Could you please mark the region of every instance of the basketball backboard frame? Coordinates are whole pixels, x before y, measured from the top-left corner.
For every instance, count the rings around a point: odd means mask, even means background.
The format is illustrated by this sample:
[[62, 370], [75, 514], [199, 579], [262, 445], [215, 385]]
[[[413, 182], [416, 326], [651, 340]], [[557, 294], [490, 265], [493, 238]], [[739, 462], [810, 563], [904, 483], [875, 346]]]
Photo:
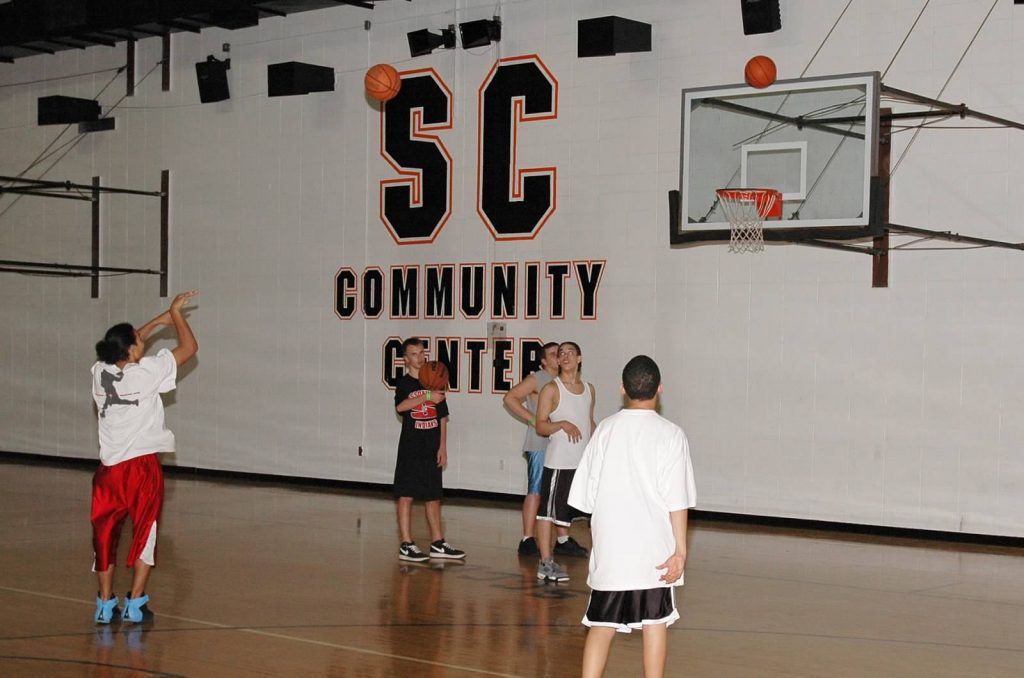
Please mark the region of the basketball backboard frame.
[[[895, 125], [926, 127], [929, 120], [965, 121], [969, 119], [988, 123], [990, 127], [1024, 130], [1024, 123], [987, 114], [970, 108], [964, 103], [954, 104], [882, 84], [876, 72], [806, 79], [802, 82], [822, 82], [847, 77], [868, 77], [876, 84], [872, 98], [878, 100], [884, 96], [888, 104], [885, 109], [871, 103], [875, 132], [867, 150], [870, 154], [866, 209], [854, 219], [835, 225], [792, 225], [794, 220], [765, 222], [764, 241], [771, 244], [795, 244], [865, 254], [872, 256], [872, 286], [888, 287], [888, 264], [890, 251], [912, 252], [918, 250], [994, 247], [1024, 251], [1024, 243], [1007, 242], [967, 235], [949, 230], [937, 230], [892, 223], [889, 216], [890, 154], [892, 133]], [[679, 248], [730, 243], [731, 228], [726, 224], [703, 221], [690, 222], [685, 216], [682, 194], [687, 187], [684, 172], [692, 171], [685, 163], [685, 153], [681, 153], [680, 170], [680, 189], [669, 191], [669, 240], [671, 248]], [[864, 115], [835, 115], [830, 111], [825, 118], [801, 119], [782, 115], [777, 122], [831, 128], [833, 133], [843, 125], [868, 123]], [[725, 85], [683, 90], [683, 113], [688, 112], [687, 99], [688, 92], [754, 91], [742, 85]], [[794, 81], [779, 81], [765, 90], [770, 93], [791, 86]], [[775, 112], [761, 110], [758, 114], [769, 119], [778, 117]], [[684, 124], [681, 142], [686, 142], [685, 115], [681, 115]], [[890, 237], [908, 239], [904, 242], [890, 244]], [[940, 247], [930, 246], [935, 240], [951, 244]], [[749, 107], [743, 106], [744, 112], [750, 114]]]
[[[716, 241], [717, 231], [730, 228], [713, 192], [720, 188], [768, 187], [782, 191], [785, 211], [781, 221], [765, 222], [765, 231], [796, 228], [863, 227], [871, 224], [871, 177], [877, 175], [880, 84], [877, 71], [778, 81], [762, 89], [743, 84], [720, 85], [682, 90], [680, 174], [680, 236], [699, 243], [705, 235]], [[805, 209], [808, 192], [827, 171], [844, 179], [835, 182], [844, 200], [825, 199], [822, 213], [808, 216]], [[817, 117], [846, 112], [849, 120], [839, 125], [823, 123]], [[836, 164], [837, 149], [850, 142], [860, 147], [844, 152], [845, 166]], [[751, 178], [752, 157], [766, 157], [758, 178]], [[825, 211], [834, 203], [842, 203], [847, 209], [831, 213]], [[782, 159], [791, 154], [789, 173], [785, 171]]]

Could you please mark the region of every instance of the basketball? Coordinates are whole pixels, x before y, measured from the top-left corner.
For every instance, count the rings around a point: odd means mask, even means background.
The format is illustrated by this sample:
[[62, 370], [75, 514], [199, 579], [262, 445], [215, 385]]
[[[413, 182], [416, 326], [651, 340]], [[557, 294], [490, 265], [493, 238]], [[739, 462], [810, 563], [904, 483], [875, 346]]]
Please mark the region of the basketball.
[[419, 375], [419, 381], [424, 388], [433, 391], [443, 391], [447, 389], [449, 376], [447, 367], [441, 361], [428, 361], [420, 368]]
[[768, 86], [775, 82], [777, 73], [776, 65], [773, 60], [766, 56], [762, 55], [758, 55], [751, 58], [747, 63], [745, 69], [745, 81], [754, 88], [763, 88]]
[[367, 70], [364, 80], [366, 92], [372, 98], [381, 102], [385, 102], [395, 97], [400, 90], [401, 80], [397, 70], [389, 64], [376, 64]]

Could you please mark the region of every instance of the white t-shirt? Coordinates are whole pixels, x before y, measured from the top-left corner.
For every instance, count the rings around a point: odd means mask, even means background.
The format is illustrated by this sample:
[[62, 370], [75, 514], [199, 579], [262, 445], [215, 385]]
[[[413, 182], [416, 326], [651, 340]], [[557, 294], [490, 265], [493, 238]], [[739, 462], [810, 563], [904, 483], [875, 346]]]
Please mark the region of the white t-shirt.
[[[588, 585], [594, 590], [609, 591], [642, 590], [670, 586], [659, 579], [666, 571], [655, 569], [675, 552], [675, 541], [668, 513], [696, 506], [696, 492], [687, 439], [682, 429], [653, 410], [623, 409], [599, 423], [584, 453], [571, 486], [568, 503], [592, 515], [591, 526], [593, 545], [589, 565]], [[674, 585], [683, 585], [682, 576]]]
[[92, 368], [94, 400], [98, 409], [98, 434], [100, 446], [100, 461], [107, 466], [112, 466], [133, 458], [157, 452], [172, 452], [175, 448], [174, 434], [165, 427], [163, 403], [160, 394], [175, 390], [177, 366], [173, 353], [167, 349], [162, 349], [154, 356], [143, 357], [138, 363], [127, 363], [122, 371], [115, 365], [102, 362], [95, 363]]

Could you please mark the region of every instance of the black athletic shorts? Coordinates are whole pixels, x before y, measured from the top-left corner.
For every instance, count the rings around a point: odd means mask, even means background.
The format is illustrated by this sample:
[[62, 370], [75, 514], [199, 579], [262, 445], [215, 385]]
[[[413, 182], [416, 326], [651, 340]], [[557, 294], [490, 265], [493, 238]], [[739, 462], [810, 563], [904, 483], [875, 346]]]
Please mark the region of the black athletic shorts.
[[557, 525], [565, 527], [569, 526], [573, 520], [589, 518], [589, 514], [584, 513], [568, 504], [568, 496], [575, 473], [575, 469], [552, 469], [544, 466], [541, 482], [540, 504], [536, 520], [544, 520], [553, 522]]
[[442, 470], [437, 464], [437, 450], [429, 451], [423, 448], [412, 448], [408, 447], [399, 449], [396, 462], [393, 489], [394, 498], [409, 497], [419, 501], [431, 501], [443, 499], [442, 478]]
[[609, 591], [592, 590], [588, 608], [581, 623], [589, 627], [599, 626], [615, 628], [618, 632], [629, 633], [634, 629], [642, 629], [643, 625], [662, 624], [670, 625], [679, 618], [674, 601], [674, 587], [669, 586], [643, 590]]

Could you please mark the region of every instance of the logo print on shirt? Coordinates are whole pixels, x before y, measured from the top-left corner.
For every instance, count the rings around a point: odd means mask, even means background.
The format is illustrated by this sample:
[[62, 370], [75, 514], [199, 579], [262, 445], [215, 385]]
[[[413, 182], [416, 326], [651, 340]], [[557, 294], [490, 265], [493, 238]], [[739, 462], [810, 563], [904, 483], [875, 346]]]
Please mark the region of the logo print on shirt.
[[101, 418], [105, 418], [105, 413], [108, 407], [112, 405], [131, 405], [138, 406], [138, 400], [126, 400], [121, 398], [115, 388], [115, 383], [123, 379], [123, 371], [116, 374], [103, 370], [100, 376], [101, 385], [105, 394], [105, 398], [104, 403], [99, 415]]
[[[421, 430], [437, 428], [439, 424], [437, 419], [438, 415], [436, 403], [430, 402], [425, 402], [420, 405], [413, 408], [410, 412], [411, 417], [414, 421], [414, 427]], [[411, 393], [409, 397], [416, 397], [425, 393], [424, 389]]]

